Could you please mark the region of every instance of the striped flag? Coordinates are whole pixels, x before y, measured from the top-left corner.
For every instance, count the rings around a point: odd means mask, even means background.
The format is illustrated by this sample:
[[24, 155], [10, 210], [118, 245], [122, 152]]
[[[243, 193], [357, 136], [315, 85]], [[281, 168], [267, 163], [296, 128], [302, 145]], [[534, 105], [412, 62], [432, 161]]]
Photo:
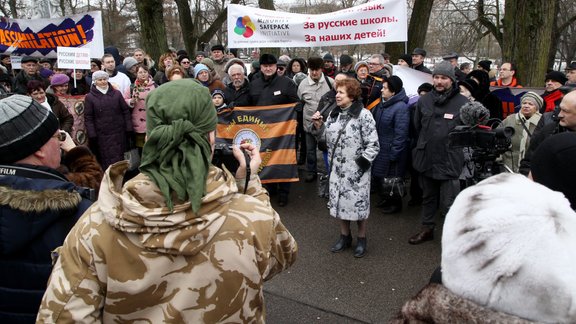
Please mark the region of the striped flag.
[[216, 134], [216, 142], [222, 144], [232, 144], [237, 145], [248, 142], [260, 147], [262, 162], [258, 173], [262, 183], [293, 182], [299, 182], [295, 146], [295, 137], [297, 122], [294, 108], [295, 104], [263, 106], [236, 107], [232, 110], [226, 109], [218, 113], [218, 122]]

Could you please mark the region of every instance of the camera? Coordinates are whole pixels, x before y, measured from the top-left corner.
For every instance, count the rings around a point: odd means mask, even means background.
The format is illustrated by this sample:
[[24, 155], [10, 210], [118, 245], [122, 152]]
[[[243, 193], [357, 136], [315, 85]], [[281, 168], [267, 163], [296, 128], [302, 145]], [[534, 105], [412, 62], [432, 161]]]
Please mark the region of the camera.
[[217, 143], [214, 148], [214, 152], [212, 160], [212, 164], [220, 168], [224, 167], [234, 174], [239, 167], [239, 163], [236, 159], [233, 154], [232, 145], [224, 143]]

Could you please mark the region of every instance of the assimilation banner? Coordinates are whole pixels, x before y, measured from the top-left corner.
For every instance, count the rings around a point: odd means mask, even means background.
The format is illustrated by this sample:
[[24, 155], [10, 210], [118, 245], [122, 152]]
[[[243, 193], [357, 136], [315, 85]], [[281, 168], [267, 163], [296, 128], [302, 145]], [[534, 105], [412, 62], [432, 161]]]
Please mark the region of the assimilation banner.
[[232, 110], [225, 110], [218, 114], [218, 122], [216, 134], [216, 143], [234, 144], [238, 145], [249, 141], [260, 148], [262, 163], [258, 174], [263, 183], [288, 182], [299, 182], [298, 175], [295, 145], [295, 137], [297, 121], [294, 108], [295, 104], [287, 104], [285, 105], [241, 107], [236, 107]]
[[53, 58], [57, 57], [57, 47], [81, 47], [90, 49], [90, 56], [99, 58], [103, 56], [103, 40], [101, 12], [95, 11], [66, 17], [47, 19], [14, 19], [6, 18], [0, 21], [0, 53], [16, 55], [28, 55], [42, 57], [49, 57]]
[[228, 48], [257, 47], [300, 47], [325, 46], [407, 41], [407, 10], [405, 1], [393, 0], [376, 0], [354, 7], [330, 13], [314, 15], [289, 13], [262, 9], [232, 4], [228, 6], [227, 22], [228, 26]]

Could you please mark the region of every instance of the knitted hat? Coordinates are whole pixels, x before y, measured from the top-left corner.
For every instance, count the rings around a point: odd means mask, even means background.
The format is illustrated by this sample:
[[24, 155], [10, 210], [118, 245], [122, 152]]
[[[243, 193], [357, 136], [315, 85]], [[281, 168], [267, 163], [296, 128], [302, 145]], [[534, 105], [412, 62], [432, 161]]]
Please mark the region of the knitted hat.
[[209, 72], [209, 68], [206, 65], [202, 64], [197, 64], [194, 68], [194, 78], [198, 78], [197, 77], [200, 72], [205, 70]]
[[536, 93], [531, 91], [527, 92], [521, 97], [521, 103], [525, 101], [526, 100], [528, 100], [534, 103], [536, 107], [536, 110], [539, 111], [542, 107], [544, 105], [544, 101], [542, 97]]
[[126, 70], [130, 70], [134, 65], [138, 64], [137, 60], [135, 58], [131, 57], [127, 57], [123, 60], [123, 64], [126, 69]]
[[547, 73], [545, 77], [545, 81], [550, 80], [556, 81], [562, 84], [563, 85], [568, 81], [567, 77], [562, 72], [558, 71], [552, 71], [548, 73]]
[[359, 68], [363, 66], [366, 66], [364, 67], [369, 68], [369, 66], [367, 62], [365, 61], [359, 61], [359, 62], [355, 64], [354, 69], [356, 71], [358, 71]]
[[296, 84], [298, 86], [299, 86], [301, 82], [307, 78], [307, 76], [306, 74], [302, 72], [299, 72], [294, 75], [293, 80]]
[[224, 52], [225, 50], [224, 46], [220, 44], [216, 44], [218, 45], [215, 45], [211, 47], [211, 51], [214, 51], [219, 50]]
[[322, 58], [315, 56], [308, 58], [307, 65], [309, 70], [317, 70], [322, 68], [324, 60]]
[[260, 65], [264, 65], [277, 64], [277, 60], [275, 56], [271, 54], [267, 54], [267, 53], [261, 55], [259, 61]]
[[393, 74], [393, 65], [390, 63], [384, 63], [383, 65], [383, 69], [387, 70], [389, 74], [387, 75], [392, 76]]
[[388, 85], [388, 89], [392, 92], [396, 94], [397, 94], [401, 91], [403, 87], [403, 83], [401, 79], [397, 76], [392, 75], [384, 80]]
[[54, 71], [53, 71], [49, 69], [42, 68], [39, 73], [44, 79], [48, 79], [50, 76], [54, 75]]
[[334, 62], [334, 60], [333, 56], [329, 53], [328, 53], [323, 56], [323, 60], [326, 62]]
[[108, 80], [109, 78], [109, 74], [107, 72], [103, 71], [97, 71], [92, 74], [92, 80], [94, 81], [98, 79], [104, 79]]
[[345, 54], [340, 56], [340, 64], [341, 66], [345, 66], [353, 63], [353, 60], [351, 56]]
[[398, 58], [404, 61], [410, 66], [412, 66], [412, 59], [411, 55], [407, 54], [403, 54]]
[[223, 91], [219, 89], [215, 89], [212, 93], [211, 96], [214, 97], [215, 95], [219, 95], [224, 99], [225, 99], [225, 95]]
[[0, 163], [13, 163], [25, 158], [37, 151], [50, 140], [53, 135], [59, 128], [59, 123], [57, 117], [49, 110], [28, 96], [15, 94], [0, 101]]
[[479, 62], [478, 65], [484, 69], [484, 70], [489, 71], [490, 71], [492, 63], [492, 61], [488, 60], [483, 60]]
[[540, 183], [553, 190], [562, 192], [570, 202], [572, 209], [576, 209], [576, 182], [573, 180], [576, 179], [576, 168], [573, 167], [576, 165], [576, 132], [564, 132], [549, 137], [540, 144], [532, 157], [531, 166], [531, 170], [534, 181]]
[[61, 73], [57, 73], [52, 76], [51, 82], [50, 82], [52, 86], [57, 86], [61, 85], [66, 84], [69, 82], [70, 78], [65, 74]]
[[[576, 214], [562, 193], [556, 192], [519, 174], [500, 173], [464, 190], [456, 198], [445, 218], [442, 236], [442, 254], [441, 259], [442, 283], [453, 293], [481, 305], [487, 309], [503, 312], [536, 322], [553, 323], [576, 323], [576, 316], [573, 305], [576, 295], [576, 272], [570, 270], [576, 267], [576, 229]], [[557, 146], [546, 145], [546, 140], [538, 147], [546, 149], [544, 153], [548, 174], [573, 182], [576, 172], [574, 165], [576, 134], [571, 134], [569, 141], [560, 140]], [[570, 189], [572, 193], [576, 193], [574, 182]], [[556, 159], [555, 153], [561, 153]]]
[[210, 71], [214, 70], [214, 63], [210, 58], [204, 57], [206, 58], [202, 59], [201, 64], [203, 64], [208, 67], [208, 68]]
[[211, 165], [211, 148], [207, 134], [216, 129], [217, 117], [209, 90], [195, 80], [188, 78], [168, 82], [149, 93], [146, 102], [147, 139], [143, 148], [140, 170], [149, 177], [158, 187], [164, 196], [168, 209], [173, 210], [173, 197], [191, 202], [192, 211], [197, 212], [201, 205], [201, 200], [205, 193], [206, 182], [208, 171]]
[[412, 53], [412, 55], [421, 55], [425, 57], [427, 53], [424, 49], [420, 48], [415, 48]]
[[433, 75], [443, 75], [448, 77], [454, 82], [456, 82], [456, 80], [454, 68], [450, 62], [446, 61], [442, 61], [438, 63], [437, 63], [434, 68]]

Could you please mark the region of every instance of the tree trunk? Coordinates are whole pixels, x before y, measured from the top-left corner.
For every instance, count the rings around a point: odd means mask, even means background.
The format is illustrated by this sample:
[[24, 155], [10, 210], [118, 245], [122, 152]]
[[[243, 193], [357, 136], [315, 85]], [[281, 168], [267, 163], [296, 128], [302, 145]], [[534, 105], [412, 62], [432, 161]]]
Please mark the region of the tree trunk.
[[183, 39], [185, 48], [187, 52], [191, 55], [195, 55], [196, 49], [196, 39], [197, 41], [196, 32], [196, 27], [192, 20], [191, 12], [190, 7], [188, 0], [175, 0], [178, 10], [179, 20], [182, 32]]
[[544, 82], [543, 78], [547, 71], [548, 67], [548, 61], [551, 49], [554, 25], [555, 25], [556, 1], [542, 0], [509, 0], [505, 2], [505, 13], [503, 21], [504, 30], [502, 47], [503, 58], [503, 62], [512, 62], [516, 64], [517, 70], [517, 77], [520, 83], [524, 86], [542, 86]]
[[160, 55], [168, 50], [167, 38], [164, 24], [162, 0], [138, 0], [140, 1], [135, 1], [140, 22], [141, 29], [142, 43], [145, 50], [155, 61], [161, 56]]
[[[414, 48], [419, 47], [424, 48], [428, 26], [434, 0], [415, 0], [414, 7], [411, 16], [408, 28], [408, 39], [407, 52], [410, 53]], [[391, 58], [391, 63], [396, 63], [400, 55], [405, 54], [405, 46], [403, 42], [386, 43], [386, 53], [390, 54]]]

